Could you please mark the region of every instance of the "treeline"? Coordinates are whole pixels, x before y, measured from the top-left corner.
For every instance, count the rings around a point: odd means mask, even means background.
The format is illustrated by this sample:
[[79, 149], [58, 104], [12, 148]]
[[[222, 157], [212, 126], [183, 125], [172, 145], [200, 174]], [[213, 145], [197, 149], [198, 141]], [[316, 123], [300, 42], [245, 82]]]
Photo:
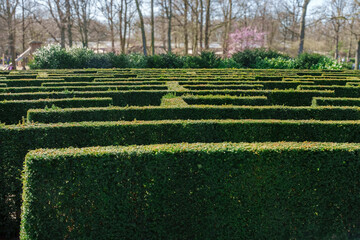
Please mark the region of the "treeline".
[[99, 51], [127, 54], [137, 52], [142, 52], [146, 55], [165, 53], [174, 53], [184, 55], [198, 55], [202, 51], [213, 50], [218, 54], [229, 55], [231, 34], [246, 27], [258, 30], [264, 37], [262, 46], [280, 51], [294, 56], [303, 51], [315, 52], [334, 57], [335, 59], [347, 61], [353, 60], [357, 52], [360, 52], [359, 30], [360, 22], [360, 4], [358, 0], [323, 0], [320, 5], [313, 0], [202, 0], [5, 0], [0, 0], [0, 54], [10, 55], [12, 59], [27, 49], [27, 43], [31, 40], [57, 43], [64, 47], [78, 46], [87, 47]]
[[222, 58], [210, 51], [203, 51], [201, 54], [193, 56], [190, 55], [182, 56], [170, 53], [164, 54], [146, 56], [142, 54], [120, 54], [108, 53], [100, 54], [86, 48], [78, 48], [64, 49], [57, 45], [40, 48], [34, 55], [34, 59], [30, 64], [31, 69], [63, 69], [67, 68], [71, 69], [92, 68], [246, 68], [269, 69], [333, 69], [352, 68], [345, 64], [338, 64], [335, 60], [319, 54], [302, 53], [298, 57], [294, 58], [276, 51], [263, 48], [253, 49], [248, 49], [244, 51], [235, 53], [229, 58]]

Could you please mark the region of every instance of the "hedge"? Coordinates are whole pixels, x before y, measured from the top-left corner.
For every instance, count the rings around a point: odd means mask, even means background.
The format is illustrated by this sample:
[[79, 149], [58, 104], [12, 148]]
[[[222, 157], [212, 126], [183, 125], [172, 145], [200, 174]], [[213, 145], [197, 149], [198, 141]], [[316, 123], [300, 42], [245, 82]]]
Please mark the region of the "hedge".
[[270, 104], [275, 105], [300, 106], [310, 106], [312, 102], [313, 97], [335, 97], [334, 91], [328, 90], [324, 91], [316, 90], [294, 90], [290, 89], [288, 90], [204, 90], [182, 91], [177, 91], [176, 94], [181, 96], [182, 95], [186, 95], [190, 94], [197, 95], [222, 95], [245, 96], [266, 96], [268, 99]]
[[64, 79], [18, 79], [10, 80], [0, 79], [0, 83], [6, 83], [7, 85], [7, 87], [23, 87], [36, 86], [40, 86], [44, 83], [59, 83], [64, 82]]
[[329, 86], [315, 85], [311, 86], [305, 85], [299, 85], [298, 88], [300, 90], [331, 90], [335, 91], [335, 95], [338, 97], [359, 97], [360, 95], [360, 86], [341, 86], [333, 85]]
[[55, 106], [59, 108], [96, 107], [105, 107], [113, 104], [112, 98], [66, 98], [62, 99], [47, 99], [31, 100], [9, 101], [0, 101], [0, 122], [8, 124], [16, 124], [24, 118], [25, 118], [29, 109], [51, 107]]
[[86, 91], [112, 91], [117, 90], [121, 91], [138, 90], [167, 90], [167, 86], [155, 85], [141, 85], [137, 86], [131, 85], [133, 86], [115, 85], [102, 85], [98, 86], [71, 86], [49, 87], [26, 87], [0, 88], [0, 92], [3, 93], [16, 93], [39, 92], [51, 92], [74, 91], [79, 91], [77, 92]]
[[260, 96], [238, 97], [234, 96], [218, 95], [202, 95], [196, 96], [188, 95], [190, 96], [186, 96], [182, 97], [185, 102], [190, 105], [225, 105], [227, 104], [234, 105], [270, 105], [266, 96]]
[[313, 106], [359, 106], [360, 108], [360, 98], [324, 98], [314, 97], [313, 100]]
[[360, 233], [359, 216], [360, 212], [360, 147], [356, 144], [312, 143], [292, 143], [279, 142], [262, 144], [240, 143], [155, 145], [143, 146], [48, 150], [42, 149], [30, 152], [25, 159], [23, 206], [21, 233], [21, 240], [60, 239], [356, 239]]
[[304, 84], [312, 84], [315, 82], [309, 81], [227, 81], [229, 80], [221, 81], [192, 81], [188, 80], [190, 81], [180, 81], [179, 84], [182, 85], [198, 85], [202, 84], [207, 85], [213, 84], [220, 85], [224, 85], [245, 84], [259, 84], [264, 86], [264, 89], [291, 89], [289, 88], [296, 89], [299, 85]]
[[320, 120], [360, 120], [360, 109], [355, 107], [298, 107], [276, 106], [220, 106], [208, 106], [172, 107], [160, 107], [154, 106], [152, 107], [127, 107], [85, 108], [51, 109], [47, 110], [39, 109], [29, 109], [27, 117], [28, 121], [43, 123], [74, 122], [93, 121], [115, 121], [122, 120], [126, 121], [139, 120], [163, 120], [167, 119], [172, 120], [180, 119], [184, 120], [219, 119], [280, 119], [284, 120], [288, 119], [299, 120], [313, 119]]
[[46, 87], [51, 87], [70, 86], [90, 86], [109, 85], [129, 85], [127, 86], [134, 85], [164, 85], [167, 83], [164, 81], [105, 81], [103, 82], [68, 82], [52, 83], [46, 82], [41, 85], [41, 86]]
[[231, 85], [181, 85], [185, 88], [191, 90], [220, 90], [227, 89], [231, 90], [242, 89], [244, 90], [249, 89], [253, 89], [257, 90], [258, 89], [262, 89], [264, 86], [260, 84], [235, 84]]
[[116, 106], [137, 105], [137, 106], [160, 105], [162, 97], [170, 91], [160, 90], [142, 90], [144, 91], [139, 90], [135, 91], [103, 91], [95, 92], [97, 91], [83, 92], [47, 92], [25, 93], [0, 93], [0, 101], [8, 100], [28, 100], [45, 99], [49, 98], [53, 99], [68, 98], [98, 98], [109, 97], [113, 99], [113, 104]]
[[164, 143], [195, 142], [248, 142], [303, 141], [336, 142], [349, 142], [360, 143], [360, 121], [333, 121], [257, 120], [170, 120], [162, 121], [106, 122], [61, 123], [53, 124], [18, 125], [0, 126], [0, 162], [0, 204], [0, 235], [4, 233], [18, 233], [21, 198], [21, 188], [20, 173], [22, 169], [24, 157], [29, 150], [40, 148], [84, 147], [91, 146], [126, 145], [138, 144], [137, 145]]
[[1, 83], [0, 81], [0, 88], [6, 88], [7, 86], [7, 84], [5, 83]]

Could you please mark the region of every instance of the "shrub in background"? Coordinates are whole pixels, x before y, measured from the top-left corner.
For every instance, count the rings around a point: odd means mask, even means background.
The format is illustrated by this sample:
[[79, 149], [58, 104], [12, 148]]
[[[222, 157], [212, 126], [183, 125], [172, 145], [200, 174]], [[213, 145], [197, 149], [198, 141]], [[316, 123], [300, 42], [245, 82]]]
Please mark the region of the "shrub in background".
[[39, 49], [33, 54], [34, 60], [31, 62], [30, 67], [32, 69], [54, 69], [73, 68], [73, 61], [72, 57], [70, 53], [64, 49], [63, 49], [58, 45], [48, 45], [50, 46], [43, 47]]
[[263, 48], [249, 49], [233, 54], [231, 58], [221, 58], [211, 51], [203, 51], [200, 55], [190, 56], [181, 56], [173, 54], [164, 54], [149, 56], [145, 56], [141, 54], [131, 54], [127, 55], [123, 54], [117, 55], [113, 53], [98, 54], [87, 48], [73, 48], [66, 50], [57, 45], [53, 45], [41, 48], [34, 53], [34, 59], [30, 64], [31, 69], [50, 69], [79, 68], [132, 68], [234, 68], [283, 69], [327, 69], [331, 70], [342, 69], [343, 65], [328, 57], [318, 54], [304, 53], [294, 59], [285, 54], [280, 53], [276, 51]]
[[257, 68], [257, 63], [262, 60], [266, 58], [270, 58], [269, 59], [281, 57], [285, 59], [290, 59], [290, 57], [284, 54], [282, 54], [276, 51], [263, 48], [258, 48], [256, 49], [247, 49], [241, 52], [238, 52], [232, 55], [232, 59], [243, 68]]

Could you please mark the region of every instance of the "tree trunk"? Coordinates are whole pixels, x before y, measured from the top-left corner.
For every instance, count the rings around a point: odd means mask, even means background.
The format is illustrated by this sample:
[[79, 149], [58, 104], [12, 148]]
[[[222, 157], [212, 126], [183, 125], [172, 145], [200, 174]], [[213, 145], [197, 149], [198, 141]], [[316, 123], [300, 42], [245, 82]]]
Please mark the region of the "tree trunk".
[[360, 39], [357, 39], [356, 55], [355, 60], [355, 70], [359, 70], [360, 56]]
[[155, 33], [154, 20], [154, 0], [151, 0], [151, 47], [152, 55], [155, 55], [155, 40], [154, 35], [155, 35], [154, 31]]
[[303, 51], [304, 47], [305, 31], [305, 22], [307, 7], [310, 1], [311, 0], [304, 0], [304, 2], [302, 8], [302, 12], [300, 24], [300, 41], [299, 45], [298, 54], [299, 56]]
[[24, 0], [22, 0], [22, 51], [23, 53], [26, 49], [25, 42], [25, 33], [26, 29], [25, 22], [25, 11]]
[[208, 50], [209, 48], [209, 44], [210, 32], [209, 34], [210, 28], [210, 14], [211, 0], [207, 0], [206, 7], [206, 11], [205, 28], [205, 50]]
[[64, 24], [62, 22], [62, 25], [60, 31], [60, 42], [61, 48], [65, 48], [65, 40], [66, 42], [65, 35], [66, 29]]
[[[200, 44], [200, 49], [202, 52], [203, 46], [203, 0], [200, 0], [200, 36], [199, 40]], [[195, 20], [198, 21], [198, 18]]]
[[334, 58], [337, 60], [339, 57], [339, 32], [336, 32], [335, 41], [335, 53]]
[[66, 8], [67, 27], [68, 43], [69, 47], [72, 47], [73, 43], [72, 34], [72, 24], [71, 13], [71, 9], [70, 0], [66, 0], [65, 2]]
[[225, 29], [224, 33], [223, 48], [223, 55], [226, 56], [228, 52], [228, 48], [229, 34], [231, 28], [232, 14], [232, 0], [229, 0], [229, 10], [228, 14], [224, 17], [225, 19]]
[[139, 0], [135, 0], [136, 5], [140, 21], [141, 32], [142, 34], [143, 51], [143, 52], [145, 56], [147, 56], [146, 41], [146, 36], [145, 31], [143, 18], [141, 10], [139, 4]]
[[188, 55], [188, 33], [187, 29], [188, 25], [187, 23], [188, 7], [188, 3], [187, 1], [189, 0], [184, 0], [184, 26], [183, 24], [184, 30], [184, 55]]
[[171, 53], [172, 52], [171, 45], [171, 30], [172, 14], [172, 0], [169, 0], [169, 6], [168, 21], [168, 53]]
[[350, 61], [352, 48], [352, 33], [350, 36], [349, 48], [347, 54], [347, 61]]

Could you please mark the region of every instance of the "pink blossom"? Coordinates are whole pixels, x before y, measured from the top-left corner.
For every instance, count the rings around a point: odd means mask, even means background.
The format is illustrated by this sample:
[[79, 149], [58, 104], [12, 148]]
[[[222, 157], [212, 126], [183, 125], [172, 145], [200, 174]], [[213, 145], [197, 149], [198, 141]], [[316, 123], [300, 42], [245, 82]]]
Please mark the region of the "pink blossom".
[[236, 29], [233, 33], [229, 34], [229, 55], [231, 55], [237, 52], [242, 51], [246, 49], [250, 49], [262, 47], [264, 44], [264, 38], [265, 34], [264, 32], [260, 32], [255, 28], [248, 27], [244, 27], [240, 29]]

